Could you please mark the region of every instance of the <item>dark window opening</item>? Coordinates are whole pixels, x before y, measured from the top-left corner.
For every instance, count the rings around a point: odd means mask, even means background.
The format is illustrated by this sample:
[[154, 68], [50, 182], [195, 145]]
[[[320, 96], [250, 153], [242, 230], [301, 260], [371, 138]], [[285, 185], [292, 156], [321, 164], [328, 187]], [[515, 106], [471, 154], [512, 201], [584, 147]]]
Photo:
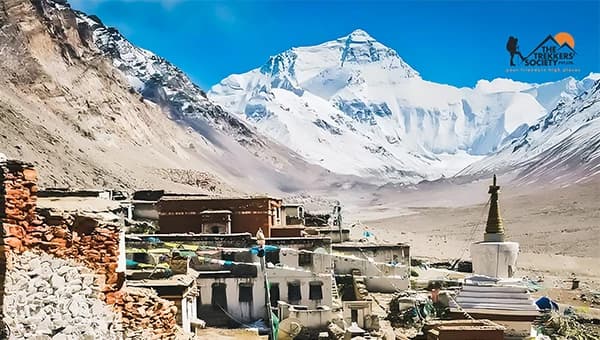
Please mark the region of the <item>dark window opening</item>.
[[270, 295], [270, 303], [272, 307], [277, 307], [278, 302], [280, 299], [280, 294], [279, 283], [270, 283], [269, 293]]
[[220, 234], [221, 230], [221, 227], [219, 226], [212, 226], [211, 229], [211, 233], [216, 234]]
[[266, 263], [269, 263], [276, 264], [280, 263], [280, 253], [279, 249], [275, 249], [277, 250], [265, 252], [265, 257]]
[[149, 264], [153, 264], [153, 262], [151, 256], [147, 253], [133, 253], [132, 256], [132, 260], [139, 263]]
[[310, 282], [309, 287], [309, 299], [312, 300], [321, 300], [323, 299], [323, 295], [322, 288], [323, 283], [319, 281], [314, 281], [316, 282]]
[[198, 285], [197, 289], [198, 291], [198, 295], [196, 298], [196, 316], [197, 318], [201, 318], [202, 304], [201, 292], [200, 289], [201, 289]]
[[229, 251], [223, 251], [221, 254], [221, 259], [225, 261], [235, 261], [235, 252]]
[[351, 309], [351, 322], [358, 322], [358, 310], [356, 309]]
[[216, 308], [215, 309], [219, 310], [222, 308], [223, 310], [227, 310], [226, 284], [222, 283], [214, 283], [212, 284], [212, 288], [211, 305]]
[[311, 266], [312, 264], [312, 253], [310, 252], [300, 252], [298, 258], [298, 265], [302, 267], [307, 266]]
[[299, 282], [292, 282], [288, 283], [288, 297], [289, 303], [298, 302], [301, 300], [301, 287]]
[[252, 302], [253, 300], [253, 287], [251, 283], [240, 283], [239, 286], [239, 297], [238, 301], [241, 302]]

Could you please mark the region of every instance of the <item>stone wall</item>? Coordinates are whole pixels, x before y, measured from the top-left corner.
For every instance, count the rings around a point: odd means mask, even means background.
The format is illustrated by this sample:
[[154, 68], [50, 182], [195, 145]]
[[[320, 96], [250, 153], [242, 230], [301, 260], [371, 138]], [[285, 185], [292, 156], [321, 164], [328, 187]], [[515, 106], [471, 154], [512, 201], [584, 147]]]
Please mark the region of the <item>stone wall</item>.
[[16, 252], [22, 252], [28, 247], [27, 242], [28, 240], [26, 236], [29, 229], [42, 223], [36, 217], [35, 211], [37, 199], [36, 195], [37, 191], [37, 173], [31, 164], [15, 161], [5, 161], [0, 164], [0, 222], [3, 227], [4, 244], [12, 250]]
[[156, 293], [150, 289], [129, 287], [125, 290], [107, 294], [107, 303], [112, 304], [114, 308], [119, 314], [125, 330], [125, 338], [130, 339], [180, 339], [184, 338], [176, 324], [177, 307], [170, 301], [158, 297]]
[[88, 217], [75, 214], [60, 213], [47, 210], [36, 212], [37, 174], [32, 165], [17, 161], [8, 161], [0, 164], [0, 221], [3, 226], [4, 242], [8, 249], [17, 254], [30, 249], [38, 249], [58, 257], [78, 260], [105, 277], [105, 285], [102, 290], [106, 292], [118, 290], [122, 281], [116, 271], [118, 265], [119, 225], [107, 223]]
[[[172, 303], [157, 296], [154, 291], [122, 287], [124, 275], [117, 273], [119, 250], [119, 236], [121, 226], [85, 215], [46, 210], [36, 210], [37, 173], [31, 164], [18, 161], [0, 161], [0, 220], [2, 235], [0, 248], [0, 301], [5, 312], [3, 319], [13, 334], [18, 333], [17, 338], [28, 338], [35, 335], [39, 339], [55, 339], [87, 338], [94, 339], [113, 339], [113, 328], [105, 327], [111, 315], [100, 314], [100, 304], [109, 304], [117, 316], [117, 320], [123, 324], [125, 339], [149, 338], [156, 339], [170, 339], [181, 338], [182, 334], [176, 325], [176, 308]], [[47, 261], [28, 261], [31, 251], [51, 259]], [[90, 273], [73, 272], [65, 260], [87, 269]], [[16, 274], [11, 272], [10, 263], [7, 259], [14, 258], [21, 267]], [[93, 284], [89, 281], [88, 274], [94, 276]], [[0, 323], [0, 339], [4, 329]]]

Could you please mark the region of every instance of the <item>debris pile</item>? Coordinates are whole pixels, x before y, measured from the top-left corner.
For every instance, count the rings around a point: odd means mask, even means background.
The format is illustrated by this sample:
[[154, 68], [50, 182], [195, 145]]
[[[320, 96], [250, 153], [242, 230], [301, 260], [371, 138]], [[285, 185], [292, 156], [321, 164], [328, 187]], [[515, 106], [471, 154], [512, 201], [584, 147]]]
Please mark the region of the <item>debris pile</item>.
[[578, 321], [577, 316], [573, 314], [571, 315], [562, 315], [557, 312], [549, 312], [541, 315], [539, 319], [535, 323], [537, 330], [542, 334], [550, 337], [550, 339], [574, 339], [589, 340], [598, 339], [598, 333], [593, 328]]
[[390, 321], [391, 325], [396, 328], [408, 328], [413, 327], [418, 329], [428, 320], [441, 316], [444, 312], [445, 307], [438, 304], [435, 304], [426, 296], [411, 294], [406, 292], [396, 294], [390, 301], [389, 306], [389, 313], [385, 320]]
[[165, 339], [176, 339], [181, 331], [176, 326], [176, 320], [177, 308], [174, 303], [161, 298], [151, 289], [127, 287], [122, 290], [112, 293], [107, 293], [107, 303], [112, 304], [115, 310], [121, 315], [121, 319], [125, 330], [125, 337], [128, 339], [152, 339], [156, 338]]
[[56, 258], [49, 254], [28, 252], [11, 257], [6, 274], [4, 308], [4, 320], [10, 331], [10, 338], [63, 339], [120, 339], [117, 315], [98, 297], [100, 293], [95, 279], [96, 275], [91, 271], [70, 261]]

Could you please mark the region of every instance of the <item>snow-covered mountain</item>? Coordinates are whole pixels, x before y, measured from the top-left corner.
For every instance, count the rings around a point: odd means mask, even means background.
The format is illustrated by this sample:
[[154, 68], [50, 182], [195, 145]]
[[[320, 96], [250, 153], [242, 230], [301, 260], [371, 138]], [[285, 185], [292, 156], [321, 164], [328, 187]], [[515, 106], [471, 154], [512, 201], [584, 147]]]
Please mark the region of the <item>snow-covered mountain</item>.
[[526, 84], [503, 79], [480, 81], [475, 88], [458, 88], [425, 80], [392, 49], [380, 43], [363, 30], [357, 30], [344, 37], [315, 46], [293, 48], [272, 57], [262, 66], [243, 74], [233, 74], [210, 89], [208, 97], [273, 139], [284, 144], [312, 163], [320, 165], [336, 173], [363, 176], [382, 182], [391, 181], [410, 183], [452, 175], [469, 164], [495, 151], [504, 141], [520, 134], [531, 124], [552, 109], [558, 102], [571, 99], [590, 86], [589, 80], [580, 81], [570, 78], [554, 83], [542, 84]]
[[159, 188], [176, 191], [223, 193], [239, 192], [275, 194], [330, 186], [332, 182], [356, 180], [347, 176], [338, 176], [321, 167], [309, 163], [289, 149], [263, 136], [254, 128], [215, 104], [180, 70], [168, 61], [132, 44], [116, 30], [105, 26], [97, 17], [73, 10], [66, 0], [0, 0], [0, 36], [3, 40], [0, 62], [0, 129], [3, 133], [0, 151], [9, 157], [22, 159], [35, 163], [40, 173], [40, 186], [92, 188]]
[[[276, 190], [289, 191], [308, 188], [314, 185], [325, 185], [341, 178], [320, 166], [306, 162], [303, 158], [275, 140], [266, 137], [238, 116], [231, 114], [208, 98], [203, 90], [191, 81], [185, 73], [167, 60], [149, 51], [134, 45], [129, 41], [116, 29], [104, 25], [98, 17], [74, 10], [80, 35], [87, 36], [83, 41], [89, 41], [102, 52], [102, 57], [109, 57], [114, 66], [125, 76], [131, 87], [129, 92], [141, 94], [143, 98], [159, 105], [169, 113], [169, 118], [201, 135], [217, 157], [216, 162], [234, 176], [236, 181], [240, 180], [254, 188], [275, 188]], [[65, 10], [69, 9], [51, 0], [45, 0], [53, 3], [55, 7]]]
[[[494, 173], [504, 173], [516, 171], [521, 181], [566, 182], [583, 181], [594, 176], [600, 175], [600, 79], [596, 74], [596, 81], [585, 91], [580, 95], [570, 100], [559, 103], [557, 107], [528, 128], [520, 135], [505, 143], [499, 151], [471, 165], [459, 173], [456, 177], [484, 177]], [[590, 82], [595, 77], [587, 77]]]
[[146, 98], [166, 108], [173, 119], [184, 121], [201, 131], [208, 131], [206, 124], [223, 131], [232, 136], [245, 145], [261, 145], [261, 140], [245, 124], [210, 101], [203, 90], [191, 81], [185, 73], [163, 58], [149, 51], [134, 45], [130, 42], [115, 28], [105, 26], [98, 17], [78, 11], [74, 11], [77, 17], [77, 23], [83, 27], [89, 27], [92, 36], [90, 38], [99, 50], [112, 59], [113, 65], [124, 74], [134, 90]]

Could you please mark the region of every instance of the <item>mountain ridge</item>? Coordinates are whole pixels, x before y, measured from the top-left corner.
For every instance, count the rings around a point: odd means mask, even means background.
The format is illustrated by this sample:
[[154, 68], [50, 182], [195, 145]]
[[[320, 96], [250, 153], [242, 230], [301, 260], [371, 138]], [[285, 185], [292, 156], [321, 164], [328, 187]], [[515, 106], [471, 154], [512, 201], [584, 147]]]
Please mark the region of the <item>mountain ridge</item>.
[[1, 84], [0, 91], [0, 129], [4, 140], [2, 150], [6, 155], [34, 162], [40, 171], [43, 186], [129, 188], [162, 188], [175, 191], [219, 193], [246, 192], [285, 192], [327, 185], [329, 179], [336, 177], [320, 167], [309, 164], [283, 146], [257, 134], [255, 130], [210, 101], [201, 90], [176, 66], [146, 50], [134, 46], [116, 30], [104, 26], [98, 18], [72, 10], [65, 0], [0, 0], [0, 36], [8, 39], [3, 41], [3, 57], [0, 63]]
[[[377, 180], [410, 183], [450, 176], [473, 161], [495, 151], [504, 141], [551, 110], [558, 102], [571, 99], [589, 86], [589, 82], [568, 78], [554, 83], [530, 84], [519, 90], [503, 91], [483, 91], [478, 88], [459, 88], [425, 80], [392, 49], [378, 42], [363, 30], [356, 30], [346, 36], [312, 46], [294, 47], [269, 58], [267, 63], [246, 73], [231, 75], [212, 87], [207, 96], [249, 124], [255, 126], [259, 132], [276, 140], [280, 140], [309, 161], [337, 173], [350, 174]], [[356, 62], [340, 63], [346, 59], [348, 41]], [[352, 150], [344, 156], [342, 150]]]

